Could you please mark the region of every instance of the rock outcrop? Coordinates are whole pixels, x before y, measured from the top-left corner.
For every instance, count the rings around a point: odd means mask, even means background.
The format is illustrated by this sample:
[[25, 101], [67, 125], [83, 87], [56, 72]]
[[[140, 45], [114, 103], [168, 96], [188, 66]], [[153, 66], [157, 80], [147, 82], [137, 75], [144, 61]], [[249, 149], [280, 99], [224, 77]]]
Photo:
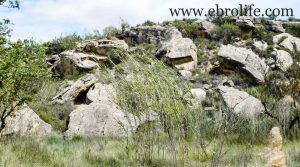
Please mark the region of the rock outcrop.
[[195, 89], [191, 89], [191, 92], [195, 99], [196, 100], [198, 101], [196, 102], [201, 102], [205, 100], [207, 95], [205, 90], [200, 88], [193, 88]]
[[82, 105], [77, 109], [71, 112], [69, 116], [69, 120], [68, 129], [63, 135], [67, 138], [71, 138], [76, 135], [87, 137], [99, 136], [112, 137], [124, 137], [132, 131], [137, 128], [138, 124], [134, 119], [133, 114], [127, 114], [123, 112], [111, 103], [94, 102], [88, 105]]
[[54, 103], [59, 103], [61, 104], [68, 101], [73, 101], [85, 92], [86, 94], [90, 87], [91, 87], [96, 83], [97, 79], [93, 74], [87, 74], [75, 82], [70, 86], [66, 88], [55, 96], [55, 97], [51, 98]]
[[51, 125], [48, 124], [42, 120], [40, 118], [33, 110], [26, 106], [25, 107], [19, 110], [18, 110], [10, 116], [8, 116], [5, 120], [5, 128], [2, 130], [0, 135], [6, 136], [9, 135], [33, 136], [43, 136], [47, 135], [51, 133], [52, 129]]
[[287, 71], [293, 64], [293, 59], [291, 55], [287, 52], [282, 50], [276, 50], [271, 53], [271, 54], [273, 58], [275, 61], [275, 66], [281, 70], [283, 71]]
[[256, 51], [261, 53], [262, 52], [266, 49], [267, 49], [268, 45], [266, 42], [262, 41], [254, 41], [253, 45], [255, 50], [256, 50]]
[[63, 134], [67, 138], [71, 138], [78, 135], [85, 137], [99, 136], [112, 137], [124, 137], [131, 134], [140, 125], [147, 121], [151, 121], [156, 119], [155, 113], [151, 112], [147, 114], [143, 114], [139, 117], [133, 115], [127, 112], [124, 112], [114, 103], [115, 91], [112, 85], [97, 83], [89, 91], [87, 95], [87, 99], [92, 102], [88, 105], [81, 105], [69, 115], [69, 119], [68, 130]]
[[212, 30], [214, 29], [216, 25], [214, 23], [204, 20], [198, 20], [194, 22], [199, 26], [199, 30], [204, 32], [206, 35], [210, 35]]
[[221, 59], [224, 65], [230, 68], [236, 68], [236, 67], [243, 71], [245, 73], [250, 75], [257, 83], [261, 83], [266, 82], [264, 78], [266, 73], [268, 69], [268, 67], [265, 63], [260, 57], [250, 50], [245, 48], [232, 46], [233, 45], [222, 45], [218, 53], [218, 55]]
[[258, 19], [250, 16], [235, 16], [237, 17], [232, 17], [228, 18], [228, 19], [236, 24], [243, 29], [254, 29], [255, 27], [255, 23], [259, 21], [256, 20]]
[[258, 114], [262, 113], [264, 111], [264, 107], [261, 101], [245, 92], [237, 90], [237, 89], [231, 87], [223, 86], [218, 86], [218, 90], [227, 107], [233, 110], [233, 112], [237, 114], [242, 117], [248, 118], [252, 118]]
[[164, 40], [165, 33], [167, 29], [166, 28], [161, 26], [156, 25], [154, 26], [141, 26], [133, 27], [124, 31], [119, 37], [119, 38], [123, 39], [128, 43], [131, 45], [141, 44], [142, 43], [146, 43], [158, 45], [162, 40]]
[[279, 33], [283, 33], [285, 32], [285, 28], [284, 30], [282, 23], [279, 21], [271, 20], [267, 20], [266, 23], [266, 29], [270, 31], [273, 31]]
[[128, 45], [122, 40], [113, 39], [113, 40], [102, 39], [100, 40], [91, 40], [83, 41], [83, 42], [79, 44], [79, 49], [83, 51], [83, 52], [94, 53], [98, 55], [99, 56], [107, 56], [107, 52], [111, 50], [112, 49], [120, 48], [126, 50], [128, 49]]
[[175, 28], [171, 28], [167, 30], [166, 35], [166, 39], [161, 43], [161, 47], [157, 50], [156, 57], [160, 59], [164, 59], [167, 63], [172, 65], [178, 69], [186, 70], [190, 70], [195, 68], [197, 65], [197, 49], [195, 45], [191, 39], [187, 38], [183, 38], [181, 33], [176, 29]]
[[273, 42], [286, 49], [289, 49], [291, 51], [300, 51], [300, 39], [291, 35], [287, 33], [282, 33], [273, 37]]
[[60, 55], [60, 59], [59, 68], [63, 76], [69, 76], [74, 74], [78, 71], [79, 72], [88, 72], [94, 69], [98, 68], [99, 63], [102, 62], [107, 61], [107, 58], [94, 55], [95, 54], [81, 53], [74, 50], [73, 50], [71, 51], [66, 51], [61, 53]]
[[115, 93], [115, 89], [114, 91], [113, 85], [109, 84], [96, 83], [93, 87], [90, 88], [87, 94], [87, 100], [89, 100], [91, 102], [103, 102], [114, 103], [113, 100]]
[[192, 72], [191, 72], [187, 70], [180, 70], [178, 71], [180, 75], [184, 78], [188, 80], [191, 80], [192, 78], [192, 74], [193, 76]]
[[88, 72], [99, 67], [99, 64], [108, 64], [109, 60], [107, 54], [111, 49], [121, 48], [126, 50], [129, 46], [122, 40], [115, 40], [117, 39], [111, 40], [103, 39], [101, 40], [91, 40], [83, 41], [80, 45], [79, 43], [78, 49], [71, 50], [63, 52], [58, 55], [54, 55], [50, 57], [46, 60], [48, 65], [50, 66], [52, 71], [55, 75], [59, 75], [63, 77], [69, 76], [75, 74], [78, 72]]

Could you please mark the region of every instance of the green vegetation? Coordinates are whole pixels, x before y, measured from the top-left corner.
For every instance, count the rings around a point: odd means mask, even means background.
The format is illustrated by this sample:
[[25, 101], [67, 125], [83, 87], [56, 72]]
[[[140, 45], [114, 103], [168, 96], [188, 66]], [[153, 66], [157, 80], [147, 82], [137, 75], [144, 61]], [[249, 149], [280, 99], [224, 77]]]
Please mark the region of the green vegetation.
[[48, 42], [43, 45], [46, 47], [47, 47], [46, 52], [47, 55], [53, 55], [58, 54], [64, 51], [69, 50], [70, 50], [77, 47], [77, 43], [81, 41], [82, 40], [80, 36], [75, 33], [74, 34], [65, 36], [63, 38], [62, 36], [58, 38], [53, 40], [52, 42]]
[[25, 103], [29, 102], [34, 94], [37, 93], [45, 77], [46, 79], [48, 75], [46, 66], [44, 62], [45, 56], [44, 52], [44, 48], [40, 46], [32, 41], [25, 41], [23, 42], [19, 41], [19, 42], [8, 44], [3, 42], [0, 46], [0, 102], [1, 117], [2, 125], [0, 131], [5, 127], [5, 119], [13, 113], [17, 108]]
[[185, 20], [174, 20], [176, 21], [172, 22], [173, 26], [174, 26], [182, 33], [183, 37], [188, 37], [192, 39], [195, 39], [199, 37], [200, 32], [197, 24], [193, 21], [196, 21], [192, 19], [187, 19]]
[[264, 41], [268, 43], [270, 45], [274, 44], [273, 43], [273, 38], [274, 34], [273, 32], [269, 32], [263, 27], [257, 27], [259, 28], [255, 28], [251, 33], [251, 37], [255, 39]]
[[[9, 42], [10, 23], [7, 19], [0, 23], [0, 118], [2, 122], [0, 132], [5, 126], [5, 118], [13, 114], [16, 109], [25, 103], [31, 108], [46, 122], [52, 125], [54, 132], [49, 136], [39, 139], [16, 136], [0, 137], [0, 166], [7, 166], [105, 166], [124, 167], [133, 166], [262, 166], [266, 163], [261, 156], [264, 152], [267, 145], [267, 135], [272, 127], [278, 126], [282, 129], [284, 140], [283, 150], [285, 151], [288, 166], [294, 166], [299, 165], [300, 109], [296, 102], [300, 102], [300, 67], [296, 63], [286, 72], [275, 70], [270, 70], [265, 77], [266, 83], [259, 85], [254, 85], [241, 79], [240, 75], [234, 74], [225, 77], [233, 81], [236, 87], [259, 99], [266, 110], [258, 116], [252, 119], [241, 117], [226, 107], [215, 87], [220, 83], [219, 79], [225, 75], [218, 73], [218, 68], [212, 73], [201, 74], [196, 68], [192, 71], [195, 77], [192, 81], [188, 81], [179, 76], [177, 70], [154, 58], [158, 46], [150, 44], [141, 44], [128, 50], [122, 49], [110, 49], [106, 54], [110, 62], [108, 67], [92, 71], [101, 83], [111, 83], [116, 90], [115, 102], [121, 109], [134, 115], [140, 120], [145, 115], [149, 117], [154, 116], [158, 119], [143, 123], [134, 133], [124, 138], [104, 138], [98, 137], [84, 138], [78, 135], [69, 140], [63, 140], [62, 133], [66, 130], [69, 115], [77, 106], [71, 102], [62, 104], [51, 104], [51, 98], [69, 85], [66, 81], [50, 77], [44, 61], [47, 55], [51, 55], [76, 48], [78, 42], [88, 39], [112, 38], [130, 26], [125, 21], [121, 19], [121, 28], [111, 26], [104, 29], [102, 33], [98, 31], [82, 36], [75, 34], [63, 36], [41, 45], [32, 41]], [[262, 28], [257, 28], [246, 36], [241, 36], [241, 30], [237, 25], [226, 23], [224, 18], [210, 18], [217, 22], [218, 26], [211, 32], [211, 39], [199, 38], [199, 30], [193, 19], [177, 20], [164, 24], [172, 24], [186, 37], [192, 38], [198, 49], [197, 57], [199, 62], [212, 54], [204, 55], [210, 50], [217, 49], [220, 43], [227, 44], [234, 43], [235, 39], [243, 37], [248, 47], [253, 46], [253, 38], [267, 42], [269, 46], [260, 56], [268, 59], [274, 48], [272, 41], [273, 34]], [[204, 83], [213, 89], [207, 91], [207, 98], [203, 101], [196, 101], [191, 92], [192, 87], [204, 86]], [[281, 99], [288, 96], [292, 97], [294, 101], [283, 104], [291, 108], [282, 110], [279, 106]], [[9, 7], [18, 8], [18, 1], [12, 1], [0, 0], [0, 6], [7, 2]], [[295, 60], [300, 60], [300, 52], [291, 53]], [[149, 26], [156, 24], [148, 20], [142, 25]], [[297, 28], [292, 28], [290, 31], [300, 36]], [[82, 74], [77, 74], [68, 78], [75, 80]]]
[[[66, 141], [58, 135], [53, 134], [53, 135], [39, 141], [35, 139], [21, 137], [9, 139], [2, 139], [0, 143], [0, 162], [1, 166], [20, 166], [21, 163], [23, 167], [40, 166], [46, 167], [61, 166], [86, 166], [90, 167], [97, 166], [123, 167], [134, 166], [139, 166], [135, 156], [134, 150], [128, 145], [126, 140], [120, 139], [105, 138], [83, 139], [78, 138], [77, 140]], [[253, 146], [249, 145], [233, 144], [218, 145], [217, 141], [212, 141], [208, 147], [207, 152], [199, 151], [198, 148], [202, 145], [195, 145], [192, 143], [175, 143], [176, 147], [180, 148], [177, 154], [177, 160], [175, 161], [172, 157], [168, 156], [170, 152], [161, 152], [159, 156], [153, 152], [153, 163], [147, 166], [211, 166], [212, 162], [220, 167], [237, 166], [263, 166], [265, 162], [260, 155], [264, 153], [266, 148], [264, 145], [257, 145]], [[286, 155], [287, 166], [296, 166], [300, 163], [299, 158], [299, 149], [300, 145], [299, 141], [283, 143], [283, 150]], [[211, 153], [218, 151], [217, 147], [222, 147], [222, 152], [218, 163], [216, 160], [212, 161]], [[158, 147], [164, 147], [163, 143]], [[164, 159], [160, 158], [164, 155]]]
[[241, 32], [240, 28], [236, 25], [229, 23], [225, 23], [220, 26], [215, 27], [212, 31], [211, 34], [213, 35], [211, 35], [214, 40], [219, 41], [225, 44], [227, 44], [232, 43], [234, 39], [241, 36]]
[[292, 24], [288, 25], [287, 29], [286, 30], [287, 33], [291, 33], [290, 34], [299, 38], [300, 36], [300, 24], [298, 23], [294, 23], [296, 24]]

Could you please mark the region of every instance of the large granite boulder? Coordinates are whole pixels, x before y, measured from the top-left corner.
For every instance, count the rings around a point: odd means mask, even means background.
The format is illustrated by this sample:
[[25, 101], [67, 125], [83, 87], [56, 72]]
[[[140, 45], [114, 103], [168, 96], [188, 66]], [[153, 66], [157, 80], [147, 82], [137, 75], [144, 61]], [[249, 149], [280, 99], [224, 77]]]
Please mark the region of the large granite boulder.
[[221, 58], [223, 66], [226, 66], [230, 68], [238, 68], [245, 73], [250, 75], [257, 83], [261, 83], [265, 82], [265, 75], [268, 69], [268, 67], [262, 59], [252, 51], [248, 49], [240, 47], [236, 47], [232, 45], [222, 45], [217, 55]]
[[223, 86], [218, 86], [218, 90], [227, 107], [231, 109], [232, 109], [233, 112], [241, 116], [242, 117], [248, 118], [252, 118], [258, 114], [264, 112], [264, 107], [260, 100], [259, 100], [245, 92], [237, 90], [237, 89], [231, 87]]
[[18, 110], [9, 116], [5, 119], [5, 128], [1, 131], [0, 135], [6, 136], [9, 135], [34, 136], [44, 136], [48, 134], [52, 131], [52, 127], [48, 124], [42, 120], [40, 118], [33, 110], [26, 106], [19, 110]]
[[166, 39], [161, 43], [161, 47], [157, 50], [156, 57], [160, 59], [164, 59], [167, 63], [172, 65], [178, 69], [185, 70], [190, 70], [194, 69], [197, 65], [197, 49], [195, 45], [191, 39], [187, 38], [183, 38], [181, 33], [175, 28], [171, 28], [167, 30], [166, 35]]
[[137, 128], [138, 123], [134, 119], [133, 115], [128, 113], [123, 112], [111, 103], [94, 102], [88, 105], [82, 105], [77, 109], [71, 112], [69, 116], [69, 120], [68, 129], [63, 135], [67, 138], [71, 138], [77, 135], [87, 137], [99, 136], [112, 137], [124, 137], [132, 131]]
[[156, 113], [150, 112], [145, 114], [141, 114], [139, 117], [127, 112], [123, 112], [116, 104], [114, 101], [115, 93], [113, 86], [109, 84], [105, 84], [97, 83], [88, 91], [87, 98], [92, 102], [88, 105], [82, 105], [71, 113], [69, 116], [69, 120], [68, 129], [63, 135], [67, 138], [71, 138], [78, 135], [85, 137], [99, 136], [110, 137], [124, 137], [131, 134], [134, 131], [142, 124], [145, 122], [150, 121], [157, 119]]
[[134, 45], [144, 43], [153, 44], [157, 45], [164, 39], [165, 33], [167, 29], [164, 27], [157, 25], [153, 25], [155, 26], [142, 26], [132, 27], [128, 29], [125, 30], [119, 37], [119, 38], [123, 39], [128, 43], [132, 45]]
[[291, 55], [287, 52], [283, 50], [274, 50], [271, 54], [273, 58], [275, 61], [275, 66], [281, 70], [283, 71], [287, 71], [293, 64], [293, 59]]
[[96, 83], [97, 79], [93, 74], [88, 74], [82, 77], [71, 85], [72, 86], [69, 86], [52, 98], [52, 101], [55, 103], [59, 103], [61, 104], [68, 101], [73, 101], [77, 98], [84, 93], [87, 93], [90, 87], [91, 87]]
[[285, 29], [283, 27], [282, 22], [273, 20], [267, 20], [266, 23], [266, 29], [270, 31], [273, 31], [279, 33], [284, 33], [285, 31]]
[[279, 34], [273, 37], [273, 41], [276, 45], [277, 44], [282, 47], [290, 50], [291, 51], [300, 51], [300, 39], [291, 35], [287, 33], [282, 33], [280, 34]]

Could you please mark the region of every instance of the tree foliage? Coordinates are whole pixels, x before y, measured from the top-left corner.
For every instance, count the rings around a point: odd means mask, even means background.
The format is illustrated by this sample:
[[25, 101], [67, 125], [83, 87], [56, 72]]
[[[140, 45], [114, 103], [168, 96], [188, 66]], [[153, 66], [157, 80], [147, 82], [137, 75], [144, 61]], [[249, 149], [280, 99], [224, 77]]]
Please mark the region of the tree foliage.
[[47, 70], [44, 61], [45, 56], [44, 49], [37, 44], [32, 41], [27, 41], [23, 42], [19, 41], [11, 44], [7, 43], [3, 43], [6, 45], [0, 48], [0, 106], [2, 127], [0, 129], [4, 128], [5, 124], [5, 118], [14, 112], [17, 107], [31, 100], [32, 96], [38, 91], [40, 85], [43, 80], [42, 78], [47, 77]]

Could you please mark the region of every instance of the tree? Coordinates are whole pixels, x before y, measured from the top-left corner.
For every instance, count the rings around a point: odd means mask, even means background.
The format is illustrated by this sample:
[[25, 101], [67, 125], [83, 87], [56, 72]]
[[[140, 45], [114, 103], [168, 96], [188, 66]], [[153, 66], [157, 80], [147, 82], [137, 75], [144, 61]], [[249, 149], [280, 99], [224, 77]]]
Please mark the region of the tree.
[[1, 7], [15, 8], [19, 8], [19, 1], [17, 0], [0, 0], [0, 7], [3, 6]]
[[[45, 59], [44, 48], [39, 45], [33, 41], [29, 40], [22, 42], [20, 41], [12, 43], [8, 41], [9, 29], [9, 21], [7, 20], [0, 24], [0, 120], [1, 124], [0, 129], [0, 133], [5, 127], [5, 121], [7, 117], [12, 115], [17, 108], [25, 103], [27, 103], [37, 91], [41, 85], [43, 78], [47, 76], [47, 69], [43, 59]], [[18, 1], [6, 0], [0, 0], [0, 6], [15, 8], [18, 8]]]
[[41, 85], [43, 80], [47, 75], [47, 69], [44, 62], [45, 55], [44, 53], [44, 49], [32, 41], [19, 42], [20, 41], [12, 44], [4, 44], [7, 46], [2, 46], [0, 50], [0, 117], [1, 123], [0, 132], [5, 126], [5, 119], [13, 113], [18, 107], [31, 100], [32, 96], [38, 91]]

